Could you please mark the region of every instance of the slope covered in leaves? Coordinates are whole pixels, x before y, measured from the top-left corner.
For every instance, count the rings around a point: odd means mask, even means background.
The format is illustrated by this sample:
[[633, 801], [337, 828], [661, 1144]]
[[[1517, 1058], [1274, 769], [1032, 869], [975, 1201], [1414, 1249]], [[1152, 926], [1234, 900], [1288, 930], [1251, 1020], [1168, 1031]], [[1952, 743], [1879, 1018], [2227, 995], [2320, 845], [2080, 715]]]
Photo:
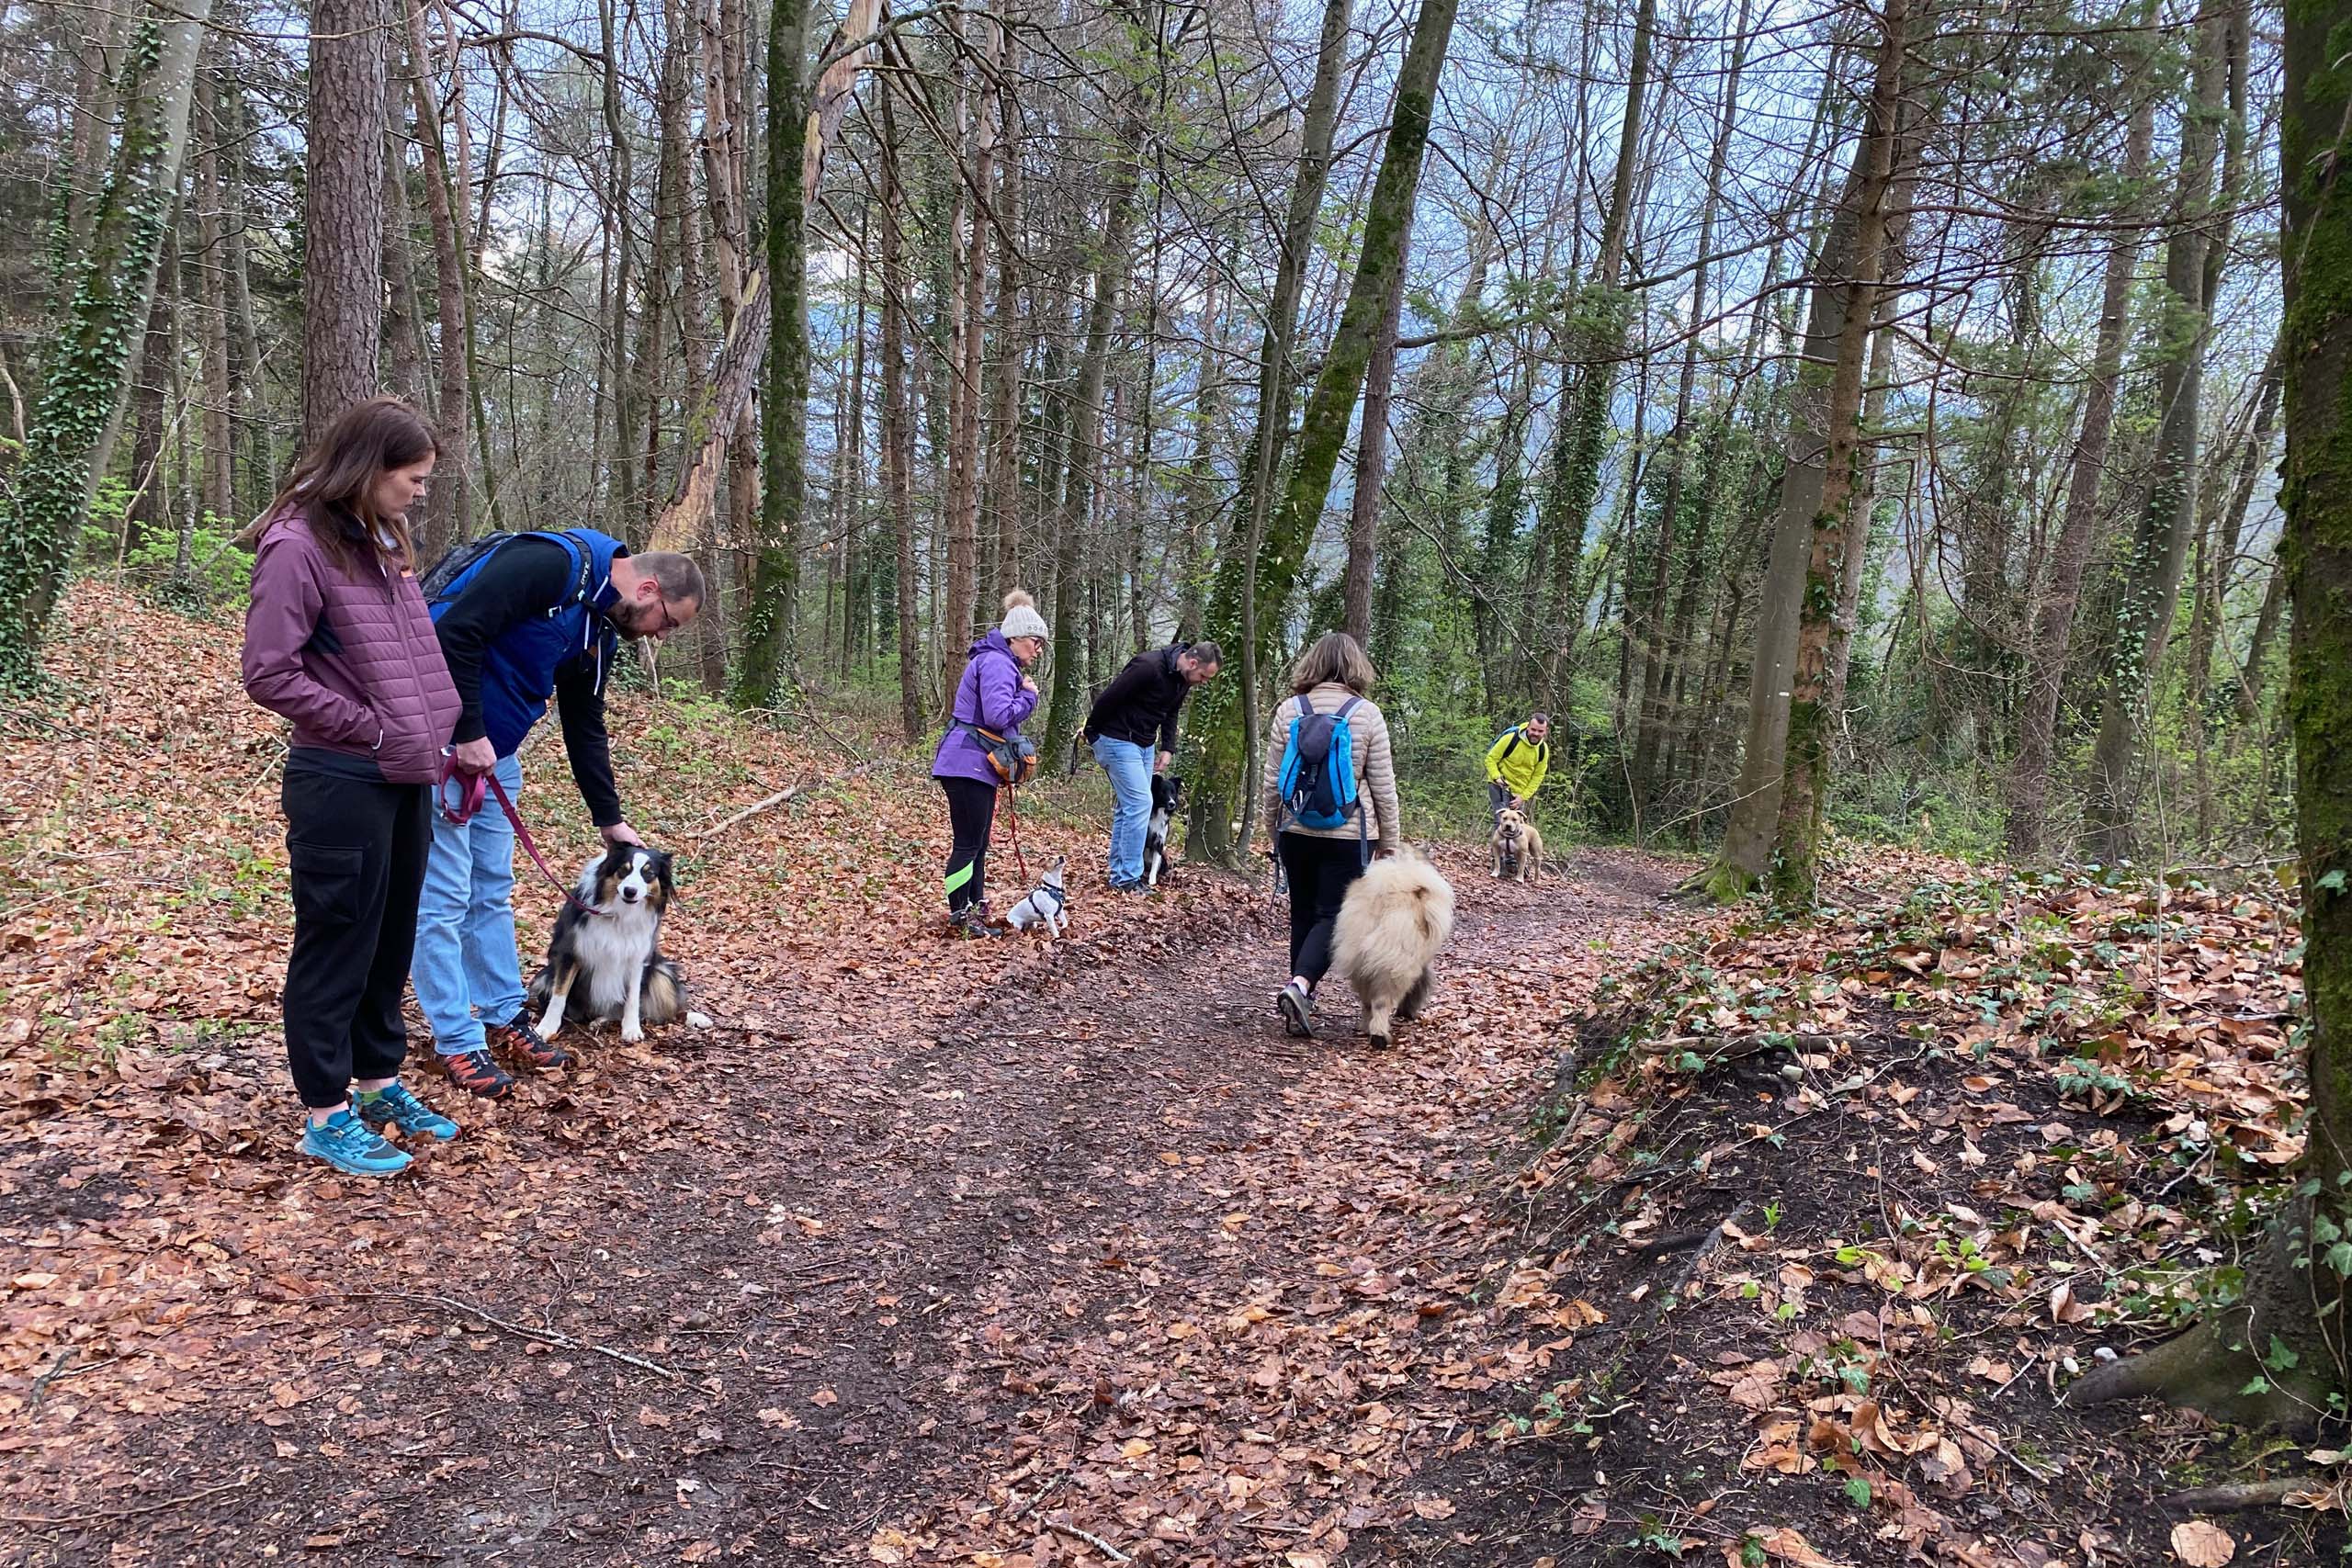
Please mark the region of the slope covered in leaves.
[[[1610, 1336], [1518, 1385], [1492, 1431], [1510, 1458], [1472, 1467], [1487, 1497], [1556, 1495], [1563, 1563], [1611, 1546], [1638, 1557], [1722, 1553], [1726, 1562], [1949, 1561], [1975, 1567], [2161, 1562], [2285, 1561], [2342, 1538], [2348, 1474], [2338, 1448], [2242, 1450], [2190, 1416], [2148, 1408], [2073, 1413], [2061, 1397], [2080, 1368], [2163, 1336], [2242, 1280], [2237, 1249], [2301, 1139], [2299, 951], [2290, 890], [2264, 879], [2230, 885], [2009, 876], [1898, 851], [1852, 852], [1830, 909], [1787, 925], [1736, 916], [1613, 980], [1584, 1029], [1575, 1080], [1546, 1110], [1538, 1153], [1519, 1176], [1540, 1258], [1521, 1278], [1593, 1304]], [[2252, 1492], [2199, 1494], [2199, 1483], [2226, 1479]], [[2198, 1517], [2253, 1499], [2269, 1512]]]

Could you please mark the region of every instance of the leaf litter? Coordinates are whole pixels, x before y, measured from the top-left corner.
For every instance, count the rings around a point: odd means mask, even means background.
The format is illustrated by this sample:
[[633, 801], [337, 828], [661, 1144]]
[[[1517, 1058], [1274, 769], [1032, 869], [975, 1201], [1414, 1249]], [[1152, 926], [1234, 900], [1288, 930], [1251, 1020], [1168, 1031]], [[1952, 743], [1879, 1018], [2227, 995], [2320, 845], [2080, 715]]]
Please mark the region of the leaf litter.
[[[426, 1086], [466, 1129], [399, 1181], [363, 1185], [296, 1162], [274, 1013], [287, 925], [276, 728], [237, 692], [233, 637], [83, 585], [51, 660], [62, 701], [4, 718], [24, 767], [0, 782], [0, 1436], [31, 1562], [175, 1562], [332, 1546], [550, 1563], [648, 1562], [1532, 1563], [1721, 1556], [1725, 1562], [2098, 1563], [2298, 1547], [2340, 1529], [2344, 1472], [2321, 1464], [2282, 1510], [2177, 1532], [2144, 1505], [2230, 1451], [2189, 1417], [2058, 1407], [2068, 1367], [2156, 1334], [2228, 1280], [2222, 1209], [2273, 1181], [2300, 1139], [2295, 936], [2286, 889], [2011, 882], [1898, 851], [1849, 856], [1839, 908], [1805, 925], [1763, 926], [1664, 900], [1679, 867], [1590, 851], [1551, 889], [1500, 888], [1451, 858], [1464, 915], [1436, 1008], [1385, 1056], [1343, 1036], [1284, 1041], [1271, 1018], [1281, 926], [1263, 886], [1185, 871], [1159, 900], [1114, 901], [1080, 882], [1070, 941], [947, 944], [933, 905], [944, 828], [922, 771], [830, 735], [791, 740], [695, 705], [616, 698], [624, 788], [650, 838], [683, 852], [673, 946], [717, 1028], [589, 1044], [585, 1068], [487, 1108]], [[552, 744], [533, 753], [524, 809], [560, 865], [590, 852]], [[1023, 850], [1094, 863], [1096, 807], [1050, 790], [1023, 810]], [[517, 897], [527, 946], [558, 901], [526, 877]]]

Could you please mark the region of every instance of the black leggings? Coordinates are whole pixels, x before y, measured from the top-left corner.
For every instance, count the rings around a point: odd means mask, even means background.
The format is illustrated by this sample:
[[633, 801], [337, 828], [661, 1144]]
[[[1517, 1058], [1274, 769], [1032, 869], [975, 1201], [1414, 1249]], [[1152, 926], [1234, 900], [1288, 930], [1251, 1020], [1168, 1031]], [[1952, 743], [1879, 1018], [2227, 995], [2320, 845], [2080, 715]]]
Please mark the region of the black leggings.
[[405, 1056], [406, 1040], [401, 1008], [414, 942], [420, 896], [431, 839], [430, 788], [423, 784], [396, 784], [345, 776], [303, 762], [298, 754], [286, 767], [281, 795], [287, 820], [295, 923], [281, 1003], [291, 1076], [306, 1107], [327, 1110], [345, 1101], [351, 1080], [391, 1077]]
[[989, 841], [996, 802], [996, 786], [964, 778], [942, 776], [937, 780], [946, 795], [954, 840], [944, 874], [944, 883], [949, 910], [954, 914], [981, 900], [985, 890], [985, 856]]
[[1349, 886], [1363, 874], [1364, 849], [1355, 838], [1324, 838], [1283, 830], [1277, 837], [1278, 850], [1287, 877], [1290, 905], [1290, 973], [1314, 984], [1328, 971], [1336, 920]]

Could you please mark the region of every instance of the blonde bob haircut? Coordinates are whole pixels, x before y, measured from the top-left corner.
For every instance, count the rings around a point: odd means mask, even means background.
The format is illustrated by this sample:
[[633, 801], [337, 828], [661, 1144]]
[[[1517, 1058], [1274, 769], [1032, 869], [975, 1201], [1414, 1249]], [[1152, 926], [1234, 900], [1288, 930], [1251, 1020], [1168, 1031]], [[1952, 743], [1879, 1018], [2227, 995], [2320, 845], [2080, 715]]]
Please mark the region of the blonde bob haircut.
[[1291, 671], [1293, 694], [1304, 694], [1321, 683], [1336, 682], [1361, 695], [1367, 695], [1377, 679], [1374, 669], [1356, 638], [1343, 631], [1326, 632], [1302, 654]]

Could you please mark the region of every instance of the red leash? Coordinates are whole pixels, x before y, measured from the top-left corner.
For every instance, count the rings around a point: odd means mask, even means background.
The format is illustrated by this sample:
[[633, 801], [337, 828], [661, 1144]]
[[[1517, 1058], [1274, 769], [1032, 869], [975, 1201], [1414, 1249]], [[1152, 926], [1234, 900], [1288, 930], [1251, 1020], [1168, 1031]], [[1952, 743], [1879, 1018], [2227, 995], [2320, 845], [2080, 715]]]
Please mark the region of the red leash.
[[1025, 868], [1018, 843], [1017, 822], [1017, 808], [1013, 801], [1014, 786], [1006, 785], [998, 790], [999, 802], [1003, 806], [1009, 827], [1009, 839], [1015, 861], [1017, 882], [1025, 889], [1028, 885]]
[[[454, 825], [464, 825], [480, 810], [486, 790], [493, 795], [519, 841], [544, 878], [575, 908], [589, 915], [603, 916], [606, 912], [584, 902], [551, 871], [494, 771], [458, 776], [452, 758], [445, 751], [440, 776], [436, 784], [435, 802], [444, 818]], [[454, 808], [447, 803], [444, 792], [452, 779], [461, 777], [461, 798]]]

